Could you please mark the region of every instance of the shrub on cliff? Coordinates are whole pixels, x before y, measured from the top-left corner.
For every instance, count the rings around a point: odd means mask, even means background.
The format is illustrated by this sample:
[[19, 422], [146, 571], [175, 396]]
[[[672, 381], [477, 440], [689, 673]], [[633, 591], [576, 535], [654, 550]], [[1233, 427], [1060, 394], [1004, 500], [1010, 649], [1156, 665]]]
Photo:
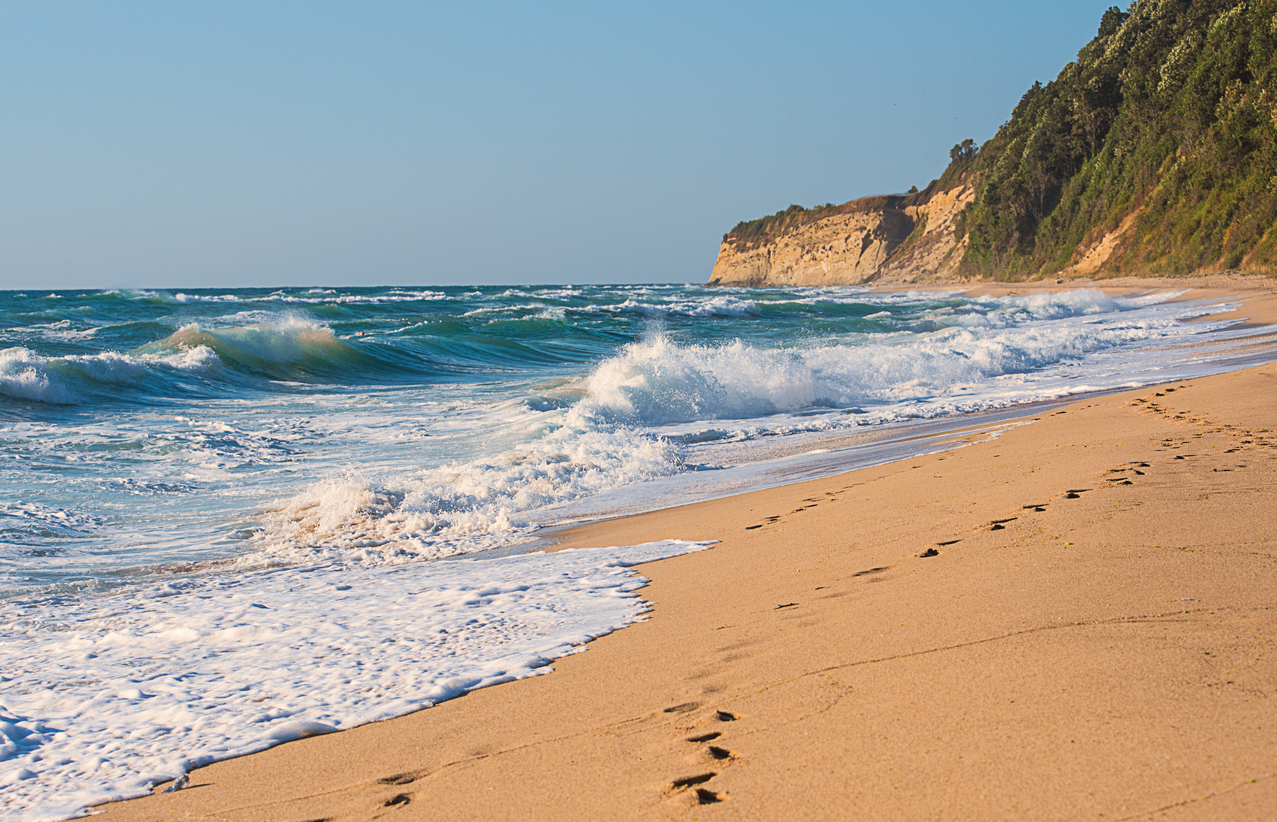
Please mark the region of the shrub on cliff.
[[730, 243], [738, 248], [757, 247], [780, 235], [805, 225], [837, 214], [876, 209], [897, 209], [906, 199], [899, 195], [887, 195], [861, 199], [838, 205], [828, 203], [808, 209], [798, 205], [793, 205], [772, 215], [749, 221], [742, 221], [723, 236], [723, 242]]

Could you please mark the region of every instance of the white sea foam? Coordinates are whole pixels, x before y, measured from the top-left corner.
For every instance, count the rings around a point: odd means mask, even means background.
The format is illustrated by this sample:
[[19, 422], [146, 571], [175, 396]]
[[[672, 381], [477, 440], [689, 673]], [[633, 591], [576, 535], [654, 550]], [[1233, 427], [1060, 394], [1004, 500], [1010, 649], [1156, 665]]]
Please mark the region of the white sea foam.
[[648, 608], [635, 592], [646, 583], [629, 566], [708, 548], [708, 544], [668, 541], [631, 547], [597, 548], [485, 560], [472, 559], [355, 570], [336, 566], [171, 581], [124, 595], [68, 599], [54, 609], [20, 601], [0, 604], [0, 642], [5, 686], [0, 698], [0, 781], [5, 799], [0, 820], [62, 819], [101, 802], [144, 795], [151, 786], [209, 762], [257, 751], [288, 740], [402, 715], [477, 688], [547, 672], [551, 660], [582, 650], [581, 644], [640, 619]]
[[613, 313], [637, 313], [657, 317], [675, 316], [698, 317], [739, 317], [756, 316], [761, 312], [755, 302], [730, 296], [716, 295], [704, 300], [663, 302], [654, 303], [630, 299], [616, 305], [603, 306], [596, 309]]
[[133, 357], [113, 352], [103, 352], [92, 355], [75, 355], [64, 358], [60, 361], [65, 365], [72, 367], [86, 376], [99, 382], [119, 383], [136, 381], [144, 378], [147, 372], [146, 365]]
[[701, 420], [751, 419], [816, 407], [851, 408], [872, 404], [933, 399], [968, 390], [985, 393], [996, 408], [999, 379], [1076, 361], [1087, 354], [1184, 334], [1179, 315], [1163, 316], [1114, 313], [1119, 306], [1104, 294], [1085, 292], [1039, 298], [989, 301], [990, 312], [950, 317], [931, 311], [931, 319], [946, 319], [935, 332], [886, 335], [855, 345], [802, 344], [784, 349], [758, 347], [738, 341], [723, 346], [679, 345], [660, 333], [630, 345], [595, 369], [587, 383], [589, 395], [577, 412], [588, 418], [648, 425], [663, 425]]
[[69, 320], [64, 320], [43, 324], [39, 324], [7, 329], [11, 332], [22, 333], [35, 333], [47, 339], [62, 341], [81, 341], [91, 339], [98, 333], [99, 329], [95, 328], [75, 329]]
[[501, 306], [486, 306], [477, 308], [464, 312], [461, 316], [465, 317], [480, 316], [498, 314], [510, 314], [521, 313], [531, 311], [541, 311], [546, 309], [546, 306], [536, 303], [523, 303]]
[[220, 364], [214, 352], [205, 346], [196, 345], [189, 348], [167, 352], [140, 353], [136, 356], [113, 352], [50, 358], [36, 354], [25, 348], [11, 348], [0, 351], [0, 394], [15, 398], [54, 404], [71, 405], [82, 401], [80, 394], [70, 383], [79, 381], [82, 385], [103, 384], [132, 384], [143, 380], [154, 368], [164, 372], [202, 372]]
[[[53, 508], [37, 502], [25, 501], [16, 501], [0, 504], [0, 526], [5, 533], [6, 541], [11, 541], [15, 533], [28, 529], [14, 526], [20, 524], [42, 532], [52, 531], [64, 535], [69, 532], [90, 533], [101, 525], [103, 518], [80, 511], [70, 511], [60, 508]], [[0, 552], [0, 560], [4, 556]]]
[[531, 513], [564, 502], [679, 472], [682, 463], [675, 447], [665, 440], [627, 429], [577, 427], [562, 424], [563, 411], [540, 415], [542, 424], [560, 421], [553, 431], [486, 458], [460, 461], [396, 476], [393, 480], [349, 476], [318, 481], [296, 496], [279, 502], [265, 517], [266, 529], [255, 551], [237, 560], [242, 564], [289, 564], [330, 558], [361, 565], [378, 565], [442, 557], [494, 547], [531, 532], [537, 523]]
[[48, 360], [21, 346], [0, 350], [0, 393], [11, 398], [59, 404], [73, 404], [76, 400], [68, 389], [48, 373]]
[[219, 294], [207, 295], [188, 294], [179, 292], [171, 296], [177, 303], [200, 302], [236, 302], [241, 300], [239, 296], [232, 294]]
[[386, 294], [376, 295], [348, 295], [334, 296], [335, 292], [309, 290], [306, 294], [319, 296], [299, 296], [278, 292], [267, 297], [251, 299], [264, 301], [303, 304], [365, 304], [369, 305], [424, 301], [433, 301], [447, 299], [447, 295], [437, 291], [417, 291], [395, 289]]

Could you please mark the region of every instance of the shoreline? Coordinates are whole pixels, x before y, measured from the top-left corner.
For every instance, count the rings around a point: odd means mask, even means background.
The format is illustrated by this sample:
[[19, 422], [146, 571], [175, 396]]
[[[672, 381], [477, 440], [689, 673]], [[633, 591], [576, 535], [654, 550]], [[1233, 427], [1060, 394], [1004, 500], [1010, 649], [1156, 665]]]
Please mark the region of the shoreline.
[[[799, 818], [959, 816], [1184, 818], [1264, 815], [1277, 807], [1277, 779], [1262, 766], [1277, 749], [1265, 731], [1264, 700], [1277, 694], [1277, 672], [1269, 646], [1277, 618], [1267, 604], [1277, 563], [1260, 545], [1277, 540], [1268, 512], [1277, 500], [1277, 364], [1187, 381], [1169, 393], [1153, 387], [1071, 400], [992, 440], [818, 479], [568, 528], [557, 534], [556, 548], [647, 542], [665, 538], [722, 540], [711, 550], [640, 566], [651, 617], [554, 663], [554, 673], [484, 689], [404, 717], [288, 744], [191, 772], [190, 789], [102, 807], [109, 818], [360, 819], [386, 815], [472, 818]], [[1277, 323], [1272, 284], [1239, 311], [1259, 325]]]

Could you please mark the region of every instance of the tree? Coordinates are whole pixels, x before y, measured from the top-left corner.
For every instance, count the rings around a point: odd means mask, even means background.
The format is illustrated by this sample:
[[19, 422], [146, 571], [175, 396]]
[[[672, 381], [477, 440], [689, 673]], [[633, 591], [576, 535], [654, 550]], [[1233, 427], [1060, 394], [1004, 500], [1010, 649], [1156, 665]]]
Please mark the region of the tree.
[[979, 150], [972, 139], [968, 138], [951, 148], [950, 155], [951, 162], [968, 161], [975, 158]]
[[1130, 15], [1122, 11], [1119, 7], [1113, 6], [1108, 9], [1103, 15], [1099, 29], [1098, 36], [1103, 38], [1108, 37], [1117, 32]]

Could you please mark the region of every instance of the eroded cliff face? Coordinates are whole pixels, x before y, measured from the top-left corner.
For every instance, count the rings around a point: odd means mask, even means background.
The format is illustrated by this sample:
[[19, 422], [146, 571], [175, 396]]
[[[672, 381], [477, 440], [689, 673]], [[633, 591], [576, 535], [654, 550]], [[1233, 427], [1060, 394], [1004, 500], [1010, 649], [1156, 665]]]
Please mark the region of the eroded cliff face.
[[730, 234], [723, 242], [708, 284], [732, 286], [790, 285], [819, 286], [859, 284], [883, 280], [938, 279], [953, 274], [965, 249], [957, 240], [955, 226], [959, 214], [974, 197], [974, 189], [965, 183], [948, 190], [937, 192], [921, 203], [917, 197], [897, 196], [863, 198], [829, 210], [829, 214], [767, 236], [739, 237]]

